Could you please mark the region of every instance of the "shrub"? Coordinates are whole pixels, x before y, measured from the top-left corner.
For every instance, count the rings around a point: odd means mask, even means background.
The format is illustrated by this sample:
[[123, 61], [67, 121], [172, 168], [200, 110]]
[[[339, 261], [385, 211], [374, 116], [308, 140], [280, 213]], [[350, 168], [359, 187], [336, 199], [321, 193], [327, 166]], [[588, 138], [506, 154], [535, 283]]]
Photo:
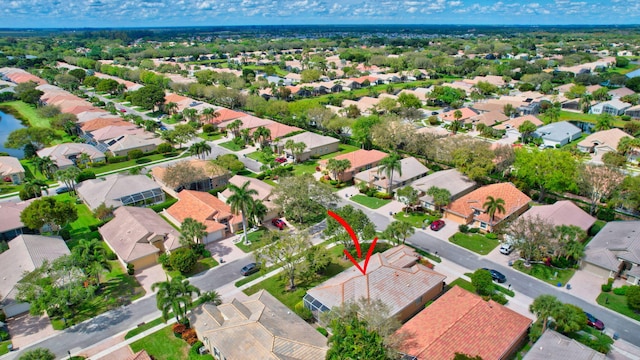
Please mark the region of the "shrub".
[[602, 284], [601, 286], [601, 290], [604, 292], [610, 292], [612, 290], [612, 286], [608, 284]]
[[595, 236], [601, 229], [605, 225], [598, 222], [597, 222], [589, 229], [588, 234], [590, 236]]
[[127, 271], [128, 275], [134, 275], [135, 269], [133, 264], [129, 263], [127, 265]]
[[10, 337], [9, 333], [3, 330], [0, 330], [0, 340], [3, 341], [8, 340]]
[[392, 195], [385, 192], [376, 192], [375, 195], [376, 198], [383, 199], [392, 199], [393, 197]]
[[617, 295], [624, 296], [625, 296], [629, 287], [630, 286], [625, 285], [624, 286], [617, 288], [613, 289], [613, 293]]
[[71, 237], [69, 230], [65, 229], [61, 229], [59, 232], [59, 236], [61, 236], [64, 241], [69, 240]]
[[144, 156], [144, 152], [142, 150], [136, 149], [128, 152], [128, 156], [127, 154], [129, 160], [138, 159]]
[[179, 271], [184, 274], [192, 270], [195, 265], [197, 261], [198, 257], [193, 250], [186, 248], [179, 248], [171, 253], [170, 258], [170, 263], [172, 268]]
[[162, 143], [160, 144], [159, 144], [156, 150], [159, 153], [163, 154], [165, 153], [169, 153], [173, 151], [173, 148], [171, 144], [167, 143]]
[[328, 332], [325, 328], [321, 327], [317, 327], [316, 330], [326, 337], [328, 337]]
[[478, 228], [471, 228], [467, 231], [470, 233], [479, 233], [480, 229]]
[[487, 239], [495, 240], [497, 239], [497, 235], [494, 233], [487, 233], [486, 236]]
[[596, 214], [596, 217], [600, 220], [606, 221], [609, 222], [614, 220], [615, 218], [615, 211], [611, 208], [600, 208]]
[[19, 196], [20, 200], [25, 201], [23, 200], [28, 200], [34, 198], [32, 194], [28, 192], [23, 188], [23, 189], [19, 191]]
[[205, 245], [201, 243], [196, 243], [198, 244], [195, 244], [191, 247], [194, 253], [199, 256], [203, 256], [203, 254], [206, 249], [205, 250]]
[[182, 335], [187, 329], [187, 328], [184, 324], [176, 323], [172, 325], [172, 331], [176, 334]]
[[196, 331], [193, 329], [186, 329], [182, 334], [182, 339], [186, 341], [189, 345], [193, 345], [194, 344], [198, 341]]
[[110, 260], [117, 260], [117, 256], [114, 252], [110, 251], [108, 252], [107, 253], [107, 259]]
[[165, 253], [164, 253], [159, 256], [158, 261], [165, 269], [169, 269], [171, 268], [170, 261], [170, 256]]
[[503, 305], [507, 304], [508, 300], [503, 293], [499, 292], [496, 292], [491, 295], [491, 299], [500, 304]]
[[313, 319], [313, 313], [308, 309], [304, 307], [304, 304], [302, 300], [295, 305], [294, 310], [298, 316], [300, 316], [303, 320], [308, 321], [314, 320]]
[[128, 160], [128, 157], [126, 156], [115, 156], [107, 158], [107, 162], [110, 164], [112, 164], [124, 162]]
[[460, 233], [467, 233], [469, 232], [469, 228], [468, 225], [462, 224], [458, 226]]
[[217, 127], [213, 124], [205, 124], [204, 126], [203, 124], [202, 131], [205, 133], [209, 134], [213, 133], [217, 131]]
[[106, 161], [100, 161], [96, 162], [93, 162], [89, 163], [89, 166], [93, 168], [105, 166], [106, 165]]
[[634, 311], [636, 311], [640, 310], [640, 286], [635, 285], [637, 286], [630, 286], [627, 288], [625, 296], [627, 297], [627, 304], [630, 309]]
[[76, 182], [79, 183], [86, 180], [91, 179], [95, 179], [96, 177], [96, 173], [90, 170], [84, 170], [78, 174], [76, 178]]
[[199, 350], [203, 345], [204, 344], [200, 341], [196, 341], [191, 347], [190, 349], [190, 353], [194, 355], [198, 355], [199, 354]]

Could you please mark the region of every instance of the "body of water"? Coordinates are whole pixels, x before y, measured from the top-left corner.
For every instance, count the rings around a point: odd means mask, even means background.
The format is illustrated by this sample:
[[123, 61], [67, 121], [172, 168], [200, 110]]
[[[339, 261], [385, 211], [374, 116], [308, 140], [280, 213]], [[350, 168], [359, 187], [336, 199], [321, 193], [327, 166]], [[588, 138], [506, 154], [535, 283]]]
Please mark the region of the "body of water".
[[10, 133], [16, 130], [24, 127], [20, 120], [16, 119], [13, 115], [5, 113], [0, 110], [0, 152], [4, 152], [8, 153], [12, 156], [22, 159], [24, 154], [22, 149], [10, 149], [5, 147], [4, 144], [8, 137]]

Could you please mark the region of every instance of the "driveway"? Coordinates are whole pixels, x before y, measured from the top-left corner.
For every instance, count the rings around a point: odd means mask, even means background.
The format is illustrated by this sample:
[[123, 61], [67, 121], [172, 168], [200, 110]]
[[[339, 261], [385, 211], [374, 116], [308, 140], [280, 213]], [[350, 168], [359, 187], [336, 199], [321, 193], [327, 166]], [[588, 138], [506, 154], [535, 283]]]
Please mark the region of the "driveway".
[[57, 333], [53, 328], [47, 315], [39, 316], [32, 316], [27, 313], [10, 319], [7, 322], [8, 327], [14, 349], [18, 349], [34, 343]]
[[142, 286], [146, 292], [145, 296], [148, 296], [154, 292], [151, 289], [152, 284], [159, 282], [166, 281], [167, 275], [160, 264], [155, 265], [142, 270], [136, 271], [134, 275], [136, 279]]

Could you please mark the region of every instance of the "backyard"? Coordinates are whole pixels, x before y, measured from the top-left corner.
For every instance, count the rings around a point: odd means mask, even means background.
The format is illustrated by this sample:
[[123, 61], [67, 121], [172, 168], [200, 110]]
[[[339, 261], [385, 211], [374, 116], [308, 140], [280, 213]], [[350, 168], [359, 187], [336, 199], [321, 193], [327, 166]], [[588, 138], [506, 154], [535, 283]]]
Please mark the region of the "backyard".
[[131, 349], [135, 353], [144, 350], [156, 360], [174, 360], [178, 359], [199, 360], [212, 360], [213, 356], [209, 354], [205, 355], [194, 354], [189, 351], [190, 347], [185, 341], [174, 336], [171, 325], [166, 327], [143, 338], [130, 344]]
[[457, 233], [450, 237], [449, 241], [455, 244], [477, 253], [481, 255], [486, 255], [490, 253], [494, 248], [498, 246], [500, 242], [496, 239], [490, 239], [483, 235], [475, 233]]
[[372, 209], [377, 209], [389, 203], [390, 203], [391, 200], [381, 199], [373, 197], [368, 197], [364, 195], [360, 194], [358, 194], [348, 198], [351, 200], [357, 203]]

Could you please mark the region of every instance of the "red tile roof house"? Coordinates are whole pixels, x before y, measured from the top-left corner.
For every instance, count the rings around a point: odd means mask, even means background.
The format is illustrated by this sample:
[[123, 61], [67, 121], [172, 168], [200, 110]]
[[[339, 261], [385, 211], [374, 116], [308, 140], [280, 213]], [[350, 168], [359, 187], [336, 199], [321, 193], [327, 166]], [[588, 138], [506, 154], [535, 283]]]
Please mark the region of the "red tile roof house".
[[[339, 176], [340, 181], [345, 182], [351, 181], [357, 173], [376, 167], [380, 161], [389, 154], [376, 150], [369, 150], [359, 149], [355, 151], [334, 157], [335, 160], [349, 160], [351, 166]], [[326, 170], [328, 159], [326, 160], [320, 160], [319, 165], [322, 170]]]
[[401, 321], [405, 321], [422, 309], [427, 302], [433, 299], [443, 291], [445, 276], [417, 262], [420, 257], [411, 247], [401, 245], [371, 256], [365, 276], [356, 267], [352, 267], [329, 279], [313, 288], [308, 290], [303, 299], [304, 306], [312, 311], [316, 320], [321, 312], [329, 311], [334, 307], [339, 306], [346, 302], [353, 302], [363, 298], [373, 300], [380, 300], [388, 306], [390, 311], [390, 316], [396, 317]]
[[203, 239], [204, 243], [209, 243], [223, 238], [234, 233], [242, 228], [242, 215], [234, 215], [228, 205], [219, 199], [207, 192], [203, 192], [188, 190], [182, 190], [178, 195], [179, 201], [167, 209], [163, 211], [163, 215], [174, 224], [178, 226], [187, 218], [192, 218], [204, 224], [208, 235]]
[[[530, 198], [519, 190], [511, 183], [499, 183], [485, 186], [459, 198], [448, 205], [444, 210], [444, 218], [452, 220], [458, 223], [478, 228], [482, 231], [491, 232], [494, 226], [499, 224], [504, 220], [516, 217], [520, 215], [529, 209]], [[492, 224], [490, 217], [482, 206], [490, 195], [495, 199], [501, 198], [506, 203], [503, 205], [505, 213], [496, 212]]]
[[450, 123], [456, 120], [455, 116], [455, 112], [459, 110], [462, 115], [458, 120], [464, 123], [464, 122], [471, 121], [471, 118], [478, 115], [473, 109], [465, 107], [466, 108], [456, 109], [439, 115], [441, 121], [446, 123]]
[[479, 356], [484, 360], [495, 360], [510, 359], [515, 353], [527, 340], [527, 333], [532, 320], [510, 309], [491, 300], [487, 302], [477, 295], [471, 293], [459, 287], [455, 286], [402, 326], [396, 333], [406, 338], [400, 348], [401, 353], [407, 354], [406, 358], [418, 360], [452, 360], [457, 352], [473, 356]]

